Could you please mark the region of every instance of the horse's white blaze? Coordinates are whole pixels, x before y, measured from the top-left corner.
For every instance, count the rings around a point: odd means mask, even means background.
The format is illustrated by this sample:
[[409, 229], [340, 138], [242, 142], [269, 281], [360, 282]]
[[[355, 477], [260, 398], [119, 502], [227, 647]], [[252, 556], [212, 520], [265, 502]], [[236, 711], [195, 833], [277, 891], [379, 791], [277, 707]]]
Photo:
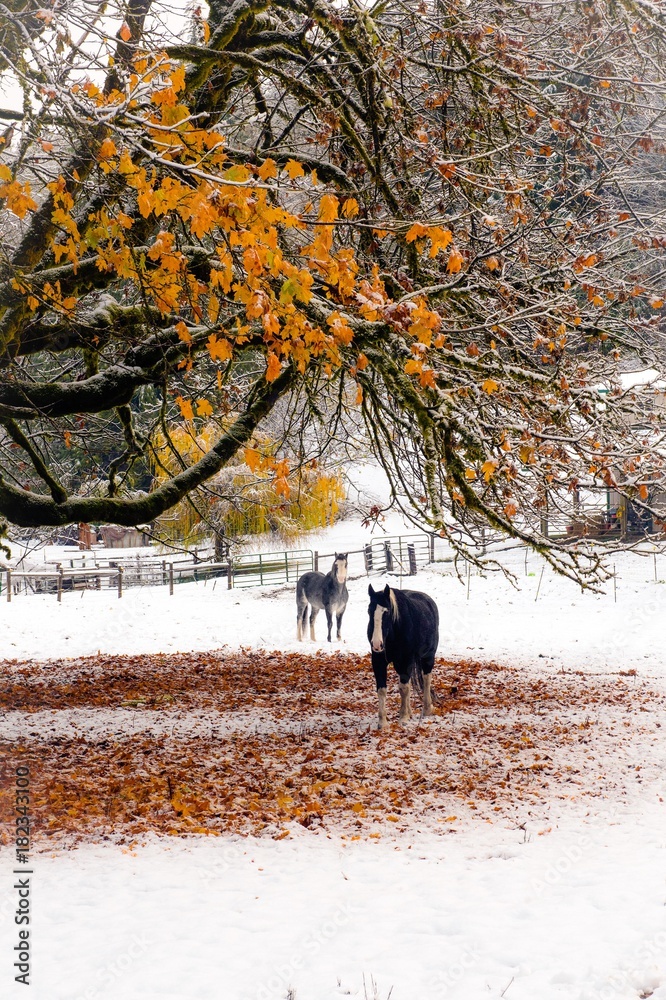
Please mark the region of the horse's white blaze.
[[345, 583], [347, 575], [347, 563], [345, 559], [336, 559], [335, 561], [337, 581], [341, 584]]
[[371, 642], [372, 651], [378, 652], [382, 651], [384, 647], [383, 645], [382, 622], [383, 615], [387, 612], [387, 609], [377, 605], [375, 609], [373, 625], [373, 630]]

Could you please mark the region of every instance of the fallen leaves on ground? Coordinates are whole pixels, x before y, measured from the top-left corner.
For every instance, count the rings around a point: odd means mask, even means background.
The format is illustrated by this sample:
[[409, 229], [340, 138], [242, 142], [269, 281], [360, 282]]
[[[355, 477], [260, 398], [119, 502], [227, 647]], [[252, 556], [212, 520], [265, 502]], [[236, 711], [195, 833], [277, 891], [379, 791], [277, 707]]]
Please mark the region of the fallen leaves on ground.
[[373, 836], [389, 823], [397, 831], [419, 822], [451, 828], [462, 815], [518, 819], [528, 810], [542, 811], [554, 800], [628, 794], [651, 775], [650, 760], [636, 761], [634, 740], [659, 745], [665, 695], [631, 672], [625, 675], [537, 674], [490, 663], [439, 661], [436, 667], [437, 715], [420, 723], [418, 697], [413, 697], [414, 718], [404, 727], [397, 724], [397, 678], [390, 679], [389, 698], [394, 720], [383, 733], [376, 730], [376, 699], [368, 657], [334, 654], [326, 656], [225, 650], [211, 653], [118, 657], [102, 656], [40, 664], [4, 663], [0, 688], [0, 706], [6, 714], [0, 727], [0, 813], [3, 844], [13, 843], [13, 775], [17, 765], [30, 763], [33, 834], [39, 844], [108, 839], [133, 840], [147, 834], [244, 833], [285, 837], [294, 824], [356, 836]]

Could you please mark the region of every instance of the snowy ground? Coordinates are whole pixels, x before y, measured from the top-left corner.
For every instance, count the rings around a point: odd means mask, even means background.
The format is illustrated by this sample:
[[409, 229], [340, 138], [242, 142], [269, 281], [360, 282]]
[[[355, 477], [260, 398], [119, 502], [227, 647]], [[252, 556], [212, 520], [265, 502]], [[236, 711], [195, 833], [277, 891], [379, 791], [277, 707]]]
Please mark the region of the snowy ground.
[[[437, 564], [402, 582], [402, 586], [425, 590], [437, 600], [441, 617], [440, 656], [469, 657], [558, 669], [593, 671], [638, 669], [642, 675], [663, 676], [666, 666], [661, 639], [666, 608], [666, 555], [615, 554], [616, 592], [611, 581], [605, 594], [582, 593], [573, 583], [554, 574], [536, 555], [514, 548], [503, 555], [504, 563], [515, 573], [520, 589], [516, 591], [499, 575], [471, 576], [469, 590], [454, 574], [450, 563]], [[0, 600], [0, 657], [40, 659], [109, 653], [145, 653], [197, 650], [244, 646], [286, 650], [297, 649], [294, 586], [227, 591], [224, 578], [205, 582], [179, 584], [170, 598], [167, 587], [132, 588], [119, 600], [114, 590], [65, 592], [60, 605], [54, 595], [18, 595], [9, 603]], [[367, 652], [367, 586], [382, 587], [387, 579], [362, 575], [347, 581], [350, 597], [343, 625], [343, 640], [348, 651]], [[322, 543], [329, 549], [359, 548], [368, 533], [340, 523]], [[327, 650], [324, 613], [319, 614], [316, 646], [310, 646], [314, 654]], [[390, 578], [391, 586], [401, 586], [400, 581]]]
[[[38, 1000], [331, 1000], [345, 995], [370, 1000], [476, 1000], [483, 997], [512, 1000], [666, 1000], [666, 827], [664, 810], [666, 753], [659, 721], [649, 736], [636, 736], [636, 765], [653, 764], [643, 781], [623, 757], [614, 795], [546, 803], [536, 818], [526, 806], [520, 823], [469, 818], [443, 833], [423, 823], [400, 835], [384, 828], [378, 838], [355, 840], [296, 828], [287, 840], [226, 837], [154, 840], [130, 850], [109, 844], [85, 846], [65, 853], [40, 853], [33, 858], [32, 997]], [[498, 577], [471, 577], [469, 593], [444, 565], [422, 572], [409, 585], [432, 593], [443, 615], [440, 655], [519, 665], [539, 676], [561, 670], [602, 673], [634, 670], [661, 690], [666, 669], [661, 642], [666, 601], [666, 557], [653, 557], [616, 556], [617, 594], [587, 595], [545, 569], [536, 601], [542, 564], [516, 549], [506, 557], [522, 588], [515, 592]], [[165, 652], [245, 646], [296, 651], [293, 587], [228, 592], [220, 583], [179, 585], [172, 599], [164, 588], [130, 590], [119, 601], [112, 592], [65, 593], [59, 606], [54, 596], [19, 597], [0, 605], [0, 655], [13, 659], [56, 659], [106, 652]], [[11, 999], [25, 994], [13, 981], [12, 948], [17, 943], [11, 851], [0, 852], [0, 994]], [[349, 581], [350, 603], [342, 629], [347, 651], [366, 652], [366, 577]], [[358, 534], [340, 524], [329, 538], [331, 548], [358, 547]], [[15, 712], [1, 720], [5, 738], [15, 739], [21, 716]], [[308, 644], [314, 658], [328, 652], [327, 642]], [[117, 726], [120, 713], [109, 713], [108, 726]], [[92, 720], [76, 717], [75, 726], [93, 726]], [[326, 637], [320, 619], [317, 640]]]

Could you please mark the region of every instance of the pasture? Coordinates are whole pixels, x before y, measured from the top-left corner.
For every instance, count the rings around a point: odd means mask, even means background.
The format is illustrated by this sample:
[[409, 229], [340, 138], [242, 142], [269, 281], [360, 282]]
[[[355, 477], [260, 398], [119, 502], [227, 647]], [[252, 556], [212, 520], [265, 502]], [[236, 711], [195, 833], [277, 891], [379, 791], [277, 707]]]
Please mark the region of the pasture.
[[[136, 590], [126, 603], [103, 591], [21, 598], [2, 608], [2, 816], [7, 819], [10, 772], [18, 759], [30, 761], [37, 852], [33, 859], [39, 890], [34, 936], [40, 947], [32, 993], [40, 1000], [175, 1000], [332, 1000], [344, 995], [379, 1000], [438, 1000], [442, 997], [575, 1000], [666, 996], [664, 874], [664, 673], [661, 645], [665, 587], [655, 577], [652, 558], [619, 557], [616, 595], [583, 595], [516, 551], [507, 555], [523, 589], [513, 591], [497, 577], [459, 582], [443, 564], [402, 583], [435, 596], [440, 614], [440, 644], [433, 675], [435, 716], [420, 721], [418, 695], [412, 694], [413, 718], [398, 726], [399, 678], [389, 671], [386, 729], [377, 731], [377, 699], [367, 635], [368, 578], [350, 578], [342, 642], [328, 642], [321, 626], [315, 642], [297, 640], [295, 586], [233, 592], [204, 582], [184, 584], [171, 599], [159, 588]], [[12, 913], [0, 907], [0, 949], [11, 952]], [[3, 889], [11, 889], [10, 853], [2, 850]], [[51, 659], [34, 659], [48, 634]], [[346, 547], [339, 528], [329, 550]]]

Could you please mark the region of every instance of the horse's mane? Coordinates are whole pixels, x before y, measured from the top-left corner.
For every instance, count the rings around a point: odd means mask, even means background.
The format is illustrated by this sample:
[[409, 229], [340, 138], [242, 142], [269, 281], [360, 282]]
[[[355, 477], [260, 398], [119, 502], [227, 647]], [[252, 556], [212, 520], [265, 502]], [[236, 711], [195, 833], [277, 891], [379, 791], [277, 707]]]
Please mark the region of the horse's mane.
[[394, 591], [390, 588], [389, 593], [390, 610], [392, 617], [395, 622], [399, 621], [400, 616], [398, 604]]

